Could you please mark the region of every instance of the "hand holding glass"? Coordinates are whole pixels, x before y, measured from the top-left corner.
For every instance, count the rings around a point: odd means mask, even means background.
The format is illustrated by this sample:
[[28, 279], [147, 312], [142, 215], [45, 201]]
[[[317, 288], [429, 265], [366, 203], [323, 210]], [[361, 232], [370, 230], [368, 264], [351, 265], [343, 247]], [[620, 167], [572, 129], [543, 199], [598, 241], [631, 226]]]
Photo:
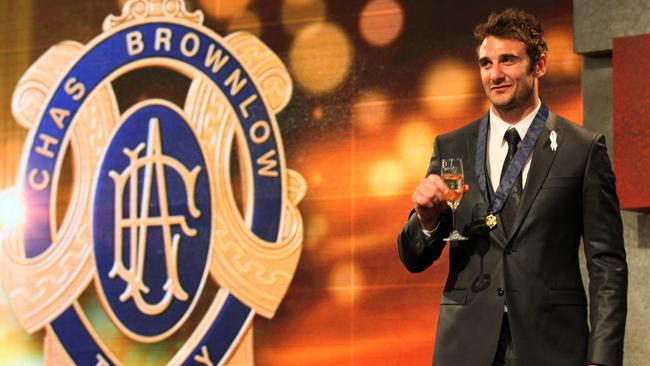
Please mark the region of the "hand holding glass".
[[443, 239], [445, 241], [458, 241], [467, 240], [468, 238], [459, 233], [456, 229], [455, 222], [455, 211], [461, 201], [464, 191], [464, 177], [462, 159], [458, 158], [450, 158], [446, 159], [442, 159], [440, 176], [449, 189], [449, 191], [445, 198], [452, 211], [452, 224], [453, 230], [447, 238]]

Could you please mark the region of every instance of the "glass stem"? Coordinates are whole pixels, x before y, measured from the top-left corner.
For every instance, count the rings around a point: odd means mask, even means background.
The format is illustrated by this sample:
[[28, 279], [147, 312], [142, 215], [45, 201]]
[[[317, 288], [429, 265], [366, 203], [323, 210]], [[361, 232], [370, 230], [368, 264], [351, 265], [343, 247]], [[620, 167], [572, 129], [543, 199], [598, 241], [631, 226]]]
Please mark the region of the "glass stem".
[[456, 232], [455, 219], [455, 210], [454, 208], [450, 209], [452, 210], [452, 232]]

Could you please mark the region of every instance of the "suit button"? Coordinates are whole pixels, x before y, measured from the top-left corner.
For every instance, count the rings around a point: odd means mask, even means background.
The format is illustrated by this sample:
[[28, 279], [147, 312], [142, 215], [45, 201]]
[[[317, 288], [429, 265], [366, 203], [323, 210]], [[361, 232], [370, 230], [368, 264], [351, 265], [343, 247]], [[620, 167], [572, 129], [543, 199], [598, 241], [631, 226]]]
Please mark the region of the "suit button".
[[505, 254], [508, 255], [512, 254], [512, 252], [513, 252], [511, 248], [506, 248], [504, 251]]
[[497, 288], [497, 295], [499, 296], [503, 296], [505, 292], [504, 291], [502, 288]]

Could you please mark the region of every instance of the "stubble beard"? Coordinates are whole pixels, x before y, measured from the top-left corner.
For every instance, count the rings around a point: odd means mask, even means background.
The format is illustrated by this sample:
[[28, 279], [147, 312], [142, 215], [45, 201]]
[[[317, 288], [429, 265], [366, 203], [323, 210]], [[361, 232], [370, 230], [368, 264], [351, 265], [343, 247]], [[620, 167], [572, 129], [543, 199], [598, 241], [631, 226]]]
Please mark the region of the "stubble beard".
[[525, 102], [531, 98], [534, 93], [534, 87], [532, 87], [520, 95], [517, 95], [517, 90], [508, 91], [508, 94], [500, 95], [493, 97], [491, 93], [491, 90], [487, 89], [487, 95], [488, 99], [493, 107], [500, 110], [509, 111], [518, 108], [524, 107]]

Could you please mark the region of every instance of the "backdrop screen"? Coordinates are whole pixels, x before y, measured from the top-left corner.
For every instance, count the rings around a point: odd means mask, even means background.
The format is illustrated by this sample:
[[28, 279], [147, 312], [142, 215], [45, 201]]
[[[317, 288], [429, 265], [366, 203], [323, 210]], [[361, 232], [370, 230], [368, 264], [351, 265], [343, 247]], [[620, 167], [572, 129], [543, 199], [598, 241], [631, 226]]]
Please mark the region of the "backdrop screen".
[[[581, 60], [572, 50], [572, 1], [501, 1], [495, 10], [485, 2], [463, 0], [447, 1], [365, 0], [186, 0], [187, 9], [204, 11], [204, 24], [222, 37], [240, 30], [254, 34], [276, 53], [288, 70], [294, 85], [291, 101], [277, 116], [287, 167], [300, 172], [307, 182], [307, 193], [299, 206], [304, 222], [303, 250], [293, 280], [274, 318], [254, 317], [252, 333], [255, 365], [426, 365], [431, 363], [440, 298], [448, 267], [447, 253], [422, 274], [411, 274], [400, 264], [395, 240], [412, 207], [411, 194], [426, 171], [435, 137], [481, 117], [489, 108], [480, 81], [472, 28], [491, 12], [515, 5], [541, 18], [549, 47], [548, 72], [540, 81], [540, 95], [552, 111], [582, 125]], [[20, 77], [49, 47], [67, 39], [86, 44], [100, 33], [105, 16], [120, 13], [124, 1], [110, 0], [75, 1], [30, 0], [2, 2], [0, 11], [0, 191], [15, 186], [28, 129], [18, 124], [11, 110], [12, 95]], [[0, 290], [0, 365], [42, 364], [44, 331], [29, 335], [18, 321], [4, 290]], [[126, 74], [115, 81], [119, 105], [129, 105], [153, 96], [182, 103], [190, 81], [185, 77], [154, 69]], [[162, 364], [171, 356], [166, 345], [153, 344], [139, 345], [124, 337], [107, 320], [91, 286], [79, 299], [97, 329], [126, 364]], [[59, 184], [62, 191], [56, 216], [63, 217], [70, 194], [64, 190], [76, 178], [71, 174], [62, 174]], [[72, 171], [65, 163], [61, 172]]]

